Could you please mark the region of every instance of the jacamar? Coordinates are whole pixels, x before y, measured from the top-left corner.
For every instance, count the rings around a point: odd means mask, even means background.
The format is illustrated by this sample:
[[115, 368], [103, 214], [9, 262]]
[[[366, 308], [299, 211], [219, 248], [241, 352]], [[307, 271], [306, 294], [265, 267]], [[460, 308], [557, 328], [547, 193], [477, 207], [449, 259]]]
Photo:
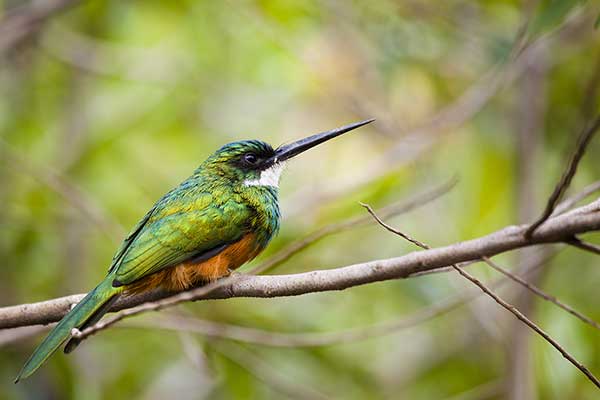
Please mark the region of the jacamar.
[[108, 273], [104, 280], [90, 292], [58, 323], [31, 355], [16, 378], [15, 382], [32, 374], [68, 339], [64, 352], [69, 354], [80, 342], [70, 337], [74, 328], [82, 330], [98, 321], [121, 295], [129, 295], [159, 288], [173, 292], [185, 290], [199, 284], [226, 276], [233, 270], [256, 257], [266, 246], [279, 229], [280, 213], [278, 202], [278, 187], [280, 175], [287, 160], [315, 146], [373, 121], [371, 119], [323, 132], [274, 149], [267, 143], [257, 140], [238, 141], [224, 145], [201, 164], [189, 178], [163, 196], [131, 231], [113, 257]]

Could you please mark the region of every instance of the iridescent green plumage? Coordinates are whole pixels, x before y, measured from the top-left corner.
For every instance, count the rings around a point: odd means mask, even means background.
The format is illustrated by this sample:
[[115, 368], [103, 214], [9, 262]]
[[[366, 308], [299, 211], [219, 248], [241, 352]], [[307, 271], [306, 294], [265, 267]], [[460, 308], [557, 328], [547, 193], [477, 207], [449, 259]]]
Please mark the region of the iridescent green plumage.
[[[143, 282], [161, 282], [172, 274], [179, 290], [188, 287], [189, 279], [215, 278], [222, 276], [231, 268], [237, 268], [263, 250], [279, 228], [278, 183], [282, 162], [318, 144], [370, 122], [369, 120], [312, 136], [274, 150], [269, 144], [255, 140], [235, 142], [224, 146], [203, 162], [193, 175], [162, 197], [133, 229], [114, 255], [107, 277], [64, 317], [37, 348], [25, 364], [15, 381], [28, 377], [66, 341], [65, 352], [71, 352], [80, 341], [70, 336], [73, 329], [82, 329], [98, 321], [108, 310], [121, 293], [146, 287]], [[218, 266], [218, 275], [203, 275], [204, 269], [211, 263]], [[181, 276], [185, 277], [185, 283], [179, 286]]]
[[201, 165], [192, 176], [159, 200], [121, 247], [114, 259], [111, 268], [115, 280], [121, 284], [129, 284], [143, 277], [191, 258], [201, 256], [206, 252], [224, 245], [238, 241], [244, 235], [251, 232], [257, 234], [260, 247], [264, 248], [279, 228], [279, 209], [277, 199], [277, 188], [270, 186], [247, 186], [245, 182], [256, 177], [256, 171], [243, 171], [236, 163], [239, 157], [250, 152], [267, 158], [275, 152], [267, 143], [256, 141], [233, 142], [223, 147]]
[[[248, 186], [244, 182], [257, 178], [261, 171], [241, 168], [240, 157], [250, 153], [266, 159], [274, 154], [274, 150], [268, 144], [258, 141], [244, 141], [227, 144], [210, 157], [187, 179], [160, 199], [137, 225], [124, 241], [113, 258], [107, 277], [70, 312], [50, 333], [28, 360], [16, 380], [30, 376], [64, 341], [70, 338], [72, 328], [81, 329], [99, 319], [109, 309], [102, 309], [103, 305], [118, 296], [128, 285], [166, 268], [171, 267], [189, 259], [201, 258], [223, 249], [229, 244], [234, 243], [250, 232], [255, 234], [258, 248], [263, 249], [278, 231], [280, 214], [277, 199], [277, 188], [270, 186]], [[64, 351], [70, 352], [79, 342], [71, 339]]]

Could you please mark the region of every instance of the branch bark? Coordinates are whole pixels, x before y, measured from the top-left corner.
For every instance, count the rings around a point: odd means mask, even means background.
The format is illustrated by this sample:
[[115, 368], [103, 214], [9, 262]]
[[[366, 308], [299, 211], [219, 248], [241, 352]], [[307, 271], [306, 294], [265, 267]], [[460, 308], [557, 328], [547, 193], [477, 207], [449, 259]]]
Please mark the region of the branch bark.
[[[538, 244], [564, 242], [578, 234], [600, 230], [600, 198], [594, 202], [561, 215], [549, 218], [529, 239], [525, 235], [528, 225], [509, 226], [483, 237], [429, 250], [413, 252], [399, 257], [377, 260], [333, 269], [286, 275], [256, 276], [238, 275], [218, 281], [218, 286], [207, 292], [206, 288], [202, 287], [174, 295], [159, 291], [124, 298], [115, 304], [112, 311], [135, 307], [127, 311], [129, 316], [175, 305], [185, 301], [204, 299], [222, 299], [240, 297], [270, 298], [344, 289], [360, 285], [387, 280], [406, 278], [420, 272], [432, 270], [453, 264], [476, 260], [519, 248]], [[25, 304], [0, 308], [0, 329], [39, 324], [45, 324], [57, 321], [68, 312], [71, 306], [82, 299], [83, 294], [68, 296], [32, 304]]]

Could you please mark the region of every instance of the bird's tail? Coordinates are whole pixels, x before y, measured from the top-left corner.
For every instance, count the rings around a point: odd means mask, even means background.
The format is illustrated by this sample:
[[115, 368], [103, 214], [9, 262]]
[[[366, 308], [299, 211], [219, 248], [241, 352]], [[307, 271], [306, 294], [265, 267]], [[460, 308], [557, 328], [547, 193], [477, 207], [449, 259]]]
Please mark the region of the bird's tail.
[[[52, 330], [35, 350], [25, 364], [15, 380], [15, 384], [21, 379], [27, 378], [37, 370], [61, 345], [66, 340], [71, 336], [71, 332], [73, 328], [81, 329], [99, 320], [117, 298], [123, 287], [116, 288], [112, 286], [112, 278], [110, 275], [105, 279], [99, 285], [85, 296]], [[79, 342], [74, 340], [66, 350], [72, 350]]]

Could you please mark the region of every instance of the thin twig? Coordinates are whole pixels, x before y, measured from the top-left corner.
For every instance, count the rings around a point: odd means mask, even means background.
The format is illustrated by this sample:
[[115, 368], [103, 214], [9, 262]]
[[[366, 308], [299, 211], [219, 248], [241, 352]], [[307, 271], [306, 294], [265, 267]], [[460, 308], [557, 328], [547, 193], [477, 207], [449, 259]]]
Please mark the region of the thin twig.
[[513, 306], [505, 301], [485, 286], [482, 282], [459, 267], [455, 265], [453, 266], [457, 272], [477, 286], [485, 293], [491, 297], [500, 305], [507, 310], [537, 333], [553, 346], [557, 350], [570, 362], [584, 374], [594, 385], [600, 389], [600, 381], [590, 372], [588, 368], [578, 361], [572, 356], [556, 341], [547, 333]]
[[574, 237], [570, 239], [565, 242], [570, 245], [581, 249], [592, 253], [598, 255], [600, 255], [600, 246], [595, 244], [584, 241], [576, 237]]
[[548, 219], [552, 214], [556, 205], [570, 184], [570, 183], [576, 172], [578, 165], [594, 135], [600, 127], [600, 115], [595, 118], [596, 119], [583, 130], [579, 137], [576, 149], [571, 158], [566, 169], [563, 174], [560, 180], [556, 186], [547, 203], [545, 210], [537, 220], [533, 222], [525, 233], [527, 238], [531, 238], [536, 229]]
[[[157, 318], [150, 321], [142, 321], [125, 325], [125, 327], [159, 329], [198, 333], [206, 336], [276, 347], [315, 347], [350, 343], [393, 334], [399, 331], [413, 327], [445, 314], [483, 295], [475, 290], [468, 293], [463, 293], [439, 301], [432, 305], [417, 311], [410, 315], [393, 320], [369, 326], [348, 329], [335, 332], [286, 333], [248, 327], [175, 315]], [[545, 263], [549, 257], [539, 259], [522, 269], [522, 274], [526, 275]], [[509, 280], [505, 276], [490, 283], [489, 286], [493, 288], [499, 288]]]
[[[288, 260], [294, 255], [328, 236], [346, 231], [356, 227], [369, 224], [372, 220], [367, 216], [360, 216], [343, 221], [334, 223], [327, 225], [300, 239], [289, 244], [249, 272], [256, 275], [268, 272]], [[455, 187], [458, 181], [455, 176], [449, 180], [431, 189], [421, 192], [409, 199], [401, 202], [391, 204], [381, 209], [381, 213], [387, 218], [403, 214], [430, 203], [447, 193]]]
[[558, 215], [563, 213], [567, 211], [581, 201], [592, 194], [600, 190], [600, 181], [596, 181], [586, 186], [578, 193], [566, 199], [557, 205], [553, 211], [552, 216]]
[[[501, 298], [479, 280], [458, 266], [454, 262], [450, 265], [462, 276], [480, 288], [486, 294], [492, 298], [497, 303], [511, 313], [537, 333], [549, 343], [557, 350], [570, 362], [584, 374], [594, 385], [600, 389], [600, 381], [590, 372], [588, 368], [578, 361], [547, 333], [541, 328], [523, 314], [516, 308]], [[382, 226], [389, 231], [395, 233], [399, 231], [383, 222], [375, 213], [371, 207], [365, 204], [364, 206], [367, 210], [376, 220]], [[425, 250], [431, 250], [429, 246], [403, 233], [400, 236], [407, 239], [412, 243]]]
[[528, 282], [500, 266], [487, 257], [482, 257], [483, 261], [491, 267], [514, 281], [519, 283], [538, 296], [550, 302], [563, 309], [577, 318], [590, 325], [595, 328], [600, 330], [600, 324], [592, 319], [575, 310], [570, 306], [560, 301], [555, 297], [546, 293], [536, 286]]

